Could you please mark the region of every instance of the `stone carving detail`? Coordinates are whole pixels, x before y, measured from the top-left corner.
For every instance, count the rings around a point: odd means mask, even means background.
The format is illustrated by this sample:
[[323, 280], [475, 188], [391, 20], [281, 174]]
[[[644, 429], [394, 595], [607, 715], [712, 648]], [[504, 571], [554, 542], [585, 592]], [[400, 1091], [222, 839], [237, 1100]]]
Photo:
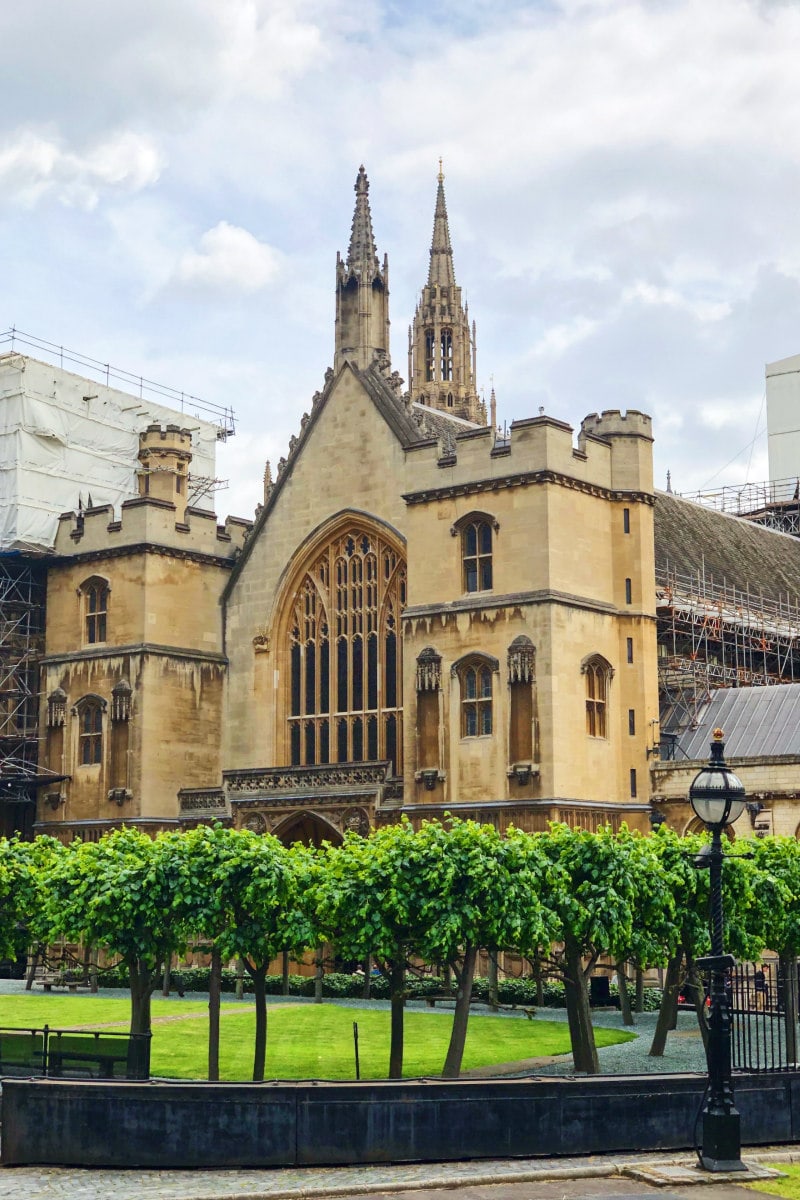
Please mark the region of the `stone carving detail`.
[[257, 834], [262, 834], [266, 832], [267, 828], [267, 823], [265, 817], [260, 813], [256, 812], [249, 815], [243, 823], [242, 828], [249, 830]]
[[289, 442], [289, 452], [290, 456], [293, 455], [298, 442], [298, 439], [296, 435], [291, 435]]
[[301, 426], [301, 430], [304, 430], [310, 418], [308, 412], [304, 412], [302, 415], [300, 424]]
[[271, 648], [271, 637], [265, 628], [257, 632], [253, 639], [253, 645], [256, 653], [269, 653]]
[[112, 690], [111, 713], [111, 719], [115, 722], [127, 721], [131, 718], [132, 696], [132, 689], [128, 680], [123, 678], [119, 680]]
[[511, 644], [508, 650], [508, 682], [532, 683], [535, 679], [535, 648], [530, 638], [525, 635], [519, 635]]
[[287, 464], [287, 461], [285, 457], [281, 457], [278, 462], [277, 473], [279, 477], [283, 474]]
[[67, 696], [64, 690], [60, 688], [56, 688], [48, 697], [48, 705], [47, 722], [49, 728], [58, 728], [64, 726], [66, 718]]
[[322, 393], [319, 391], [315, 391], [312, 397], [312, 411], [316, 409], [321, 402], [322, 398]]
[[365, 766], [353, 767], [345, 765], [291, 770], [268, 768], [262, 771], [224, 773], [230, 790], [242, 791], [279, 792], [315, 791], [337, 787], [380, 786], [386, 779], [389, 767], [387, 763], [378, 763]]
[[226, 810], [226, 803], [224, 795], [221, 790], [214, 789], [205, 791], [194, 791], [184, 794], [179, 794], [180, 813]]
[[370, 827], [370, 823], [368, 815], [365, 809], [361, 808], [350, 808], [345, 811], [341, 820], [342, 828], [346, 831], [350, 831], [365, 837], [369, 833]]
[[417, 659], [416, 680], [416, 692], [435, 691], [441, 689], [441, 669], [442, 657], [431, 647], [427, 647], [422, 650]]

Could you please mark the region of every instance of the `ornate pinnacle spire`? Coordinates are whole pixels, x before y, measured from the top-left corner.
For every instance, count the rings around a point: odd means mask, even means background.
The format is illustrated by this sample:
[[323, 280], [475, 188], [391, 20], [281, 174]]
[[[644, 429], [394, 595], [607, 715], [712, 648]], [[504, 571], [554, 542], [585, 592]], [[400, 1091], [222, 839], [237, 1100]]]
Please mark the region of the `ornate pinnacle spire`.
[[363, 163], [359, 169], [355, 185], [356, 200], [347, 259], [348, 272], [358, 274], [377, 274], [379, 267], [374, 237], [368, 195], [369, 183]]
[[440, 157], [439, 164], [438, 183], [428, 281], [428, 285], [455, 286], [455, 279], [452, 252], [443, 183], [442, 161]]

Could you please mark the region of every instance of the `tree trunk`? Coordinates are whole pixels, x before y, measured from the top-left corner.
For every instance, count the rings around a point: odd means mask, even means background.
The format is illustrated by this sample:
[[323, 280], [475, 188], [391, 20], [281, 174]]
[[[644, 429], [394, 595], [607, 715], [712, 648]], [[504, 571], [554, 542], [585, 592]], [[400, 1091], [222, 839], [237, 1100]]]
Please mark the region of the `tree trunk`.
[[442, 1073], [444, 1078], [458, 1078], [462, 1063], [467, 1031], [474, 974], [478, 948], [467, 945], [464, 952], [460, 972], [456, 971], [457, 981], [456, 1003], [450, 1040]]
[[635, 997], [635, 1011], [638, 1013], [644, 1013], [644, 972], [642, 968], [637, 966], [635, 977], [636, 988]]
[[290, 957], [288, 950], [282, 951], [282, 996], [290, 996], [289, 978]]
[[621, 1013], [624, 1025], [631, 1026], [635, 1024], [632, 1012], [626, 972], [626, 962], [618, 962], [616, 966]]
[[499, 1006], [498, 995], [498, 964], [496, 951], [489, 951], [488, 958], [488, 994], [489, 1004], [492, 1010], [496, 1012]]
[[668, 1032], [675, 1026], [682, 954], [680, 953], [675, 957], [671, 958], [668, 963], [659, 1013], [653, 1039], [649, 1053], [650, 1057], [663, 1057]]
[[222, 968], [221, 955], [218, 947], [214, 946], [211, 953], [208, 1006], [209, 1010], [208, 1074], [208, 1080], [213, 1083], [219, 1080], [220, 1019], [221, 981]]
[[364, 977], [362, 993], [362, 998], [366, 999], [370, 999], [371, 991], [371, 980], [373, 960], [371, 955], [367, 955], [364, 961]]
[[129, 966], [129, 973], [131, 997], [131, 1016], [130, 1033], [135, 1034], [149, 1034], [151, 1030], [151, 995], [158, 978], [158, 967], [151, 971], [140, 959], [135, 959]]
[[245, 968], [243, 958], [238, 958], [236, 965], [236, 975], [235, 996], [237, 1000], [242, 1000], [244, 993], [244, 978]]
[[782, 978], [782, 985], [787, 1063], [797, 1063], [798, 1059], [798, 982], [797, 959], [792, 953], [784, 953], [779, 956], [779, 965]]
[[390, 970], [391, 1021], [389, 1079], [402, 1079], [404, 1030], [405, 982], [405, 959], [400, 953], [391, 963]]
[[169, 997], [171, 986], [171, 955], [165, 960], [163, 972], [162, 995], [165, 997]]
[[320, 945], [317, 950], [315, 962], [314, 997], [314, 1004], [320, 1004], [323, 1002], [323, 979], [324, 975], [323, 968], [323, 947]]
[[564, 961], [565, 973], [564, 978], [566, 1004], [574, 1067], [578, 1071], [594, 1074], [599, 1073], [599, 1062], [591, 1019], [587, 983], [582, 967], [579, 951], [566, 949]]
[[256, 1021], [255, 1034], [253, 1077], [253, 1082], [262, 1082], [264, 1078], [267, 1043], [267, 1014], [265, 981], [268, 964], [255, 967], [246, 961], [245, 966], [253, 982]]
[[37, 945], [30, 956], [28, 969], [26, 978], [25, 991], [31, 991], [39, 960], [42, 954], [42, 949], [41, 945]]

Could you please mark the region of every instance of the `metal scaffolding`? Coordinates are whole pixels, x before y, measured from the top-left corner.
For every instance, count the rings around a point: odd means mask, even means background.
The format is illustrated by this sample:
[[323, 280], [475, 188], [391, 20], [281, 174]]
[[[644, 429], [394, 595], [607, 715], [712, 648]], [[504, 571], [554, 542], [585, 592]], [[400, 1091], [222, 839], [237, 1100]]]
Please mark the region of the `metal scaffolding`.
[[42, 561], [12, 553], [0, 555], [0, 832], [7, 834], [16, 830], [25, 831], [34, 817], [38, 756], [39, 662], [43, 649], [46, 588], [46, 570]]
[[681, 493], [683, 498], [716, 510], [741, 517], [763, 526], [800, 537], [800, 477], [786, 479], [738, 485], [728, 485], [718, 489], [689, 493]]
[[722, 687], [763, 686], [800, 681], [800, 606], [789, 597], [770, 598], [707, 578], [703, 570], [689, 575], [663, 568], [656, 570], [657, 637], [662, 741], [697, 723], [698, 713], [714, 689]]

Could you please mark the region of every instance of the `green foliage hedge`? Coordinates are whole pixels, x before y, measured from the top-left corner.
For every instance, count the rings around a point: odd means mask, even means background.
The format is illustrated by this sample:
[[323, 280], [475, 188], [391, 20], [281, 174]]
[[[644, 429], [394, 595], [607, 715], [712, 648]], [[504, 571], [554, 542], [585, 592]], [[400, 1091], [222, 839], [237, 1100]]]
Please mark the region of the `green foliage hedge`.
[[[522, 1007], [538, 1007], [536, 981], [532, 978], [501, 977], [498, 982], [498, 1000], [501, 1005], [516, 1005]], [[360, 974], [330, 972], [323, 977], [323, 996], [327, 998], [358, 999], [363, 997], [364, 977]], [[177, 990], [178, 982], [185, 992], [208, 992], [211, 969], [207, 967], [192, 967], [172, 972], [172, 991]], [[409, 975], [406, 981], [406, 994], [409, 999], [422, 999], [432, 995], [439, 996], [448, 991], [444, 978], [428, 975], [417, 977]], [[565, 1005], [563, 981], [547, 979], [543, 984], [543, 1007], [562, 1009]], [[99, 982], [100, 987], [126, 989], [129, 984], [127, 971], [122, 966], [100, 971]], [[291, 974], [289, 978], [289, 996], [314, 997], [314, 977]], [[388, 981], [381, 975], [373, 975], [369, 995], [374, 999], [389, 999]], [[661, 1002], [661, 989], [646, 988], [644, 994], [644, 1011], [657, 1011]], [[227, 968], [222, 971], [222, 992], [230, 995], [236, 991], [237, 972]], [[478, 976], [473, 983], [473, 998], [489, 1001], [489, 980]], [[282, 975], [266, 976], [266, 990], [268, 995], [281, 995], [283, 991]], [[243, 980], [245, 993], [252, 993], [252, 982], [246, 973]], [[618, 996], [616, 985], [610, 988], [612, 999]], [[451, 985], [450, 992], [455, 1000], [455, 986]], [[158, 989], [164, 985], [160, 979]]]

